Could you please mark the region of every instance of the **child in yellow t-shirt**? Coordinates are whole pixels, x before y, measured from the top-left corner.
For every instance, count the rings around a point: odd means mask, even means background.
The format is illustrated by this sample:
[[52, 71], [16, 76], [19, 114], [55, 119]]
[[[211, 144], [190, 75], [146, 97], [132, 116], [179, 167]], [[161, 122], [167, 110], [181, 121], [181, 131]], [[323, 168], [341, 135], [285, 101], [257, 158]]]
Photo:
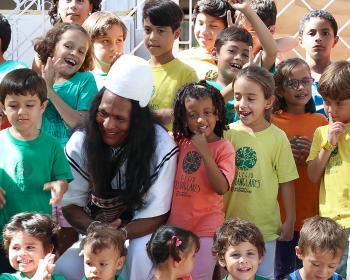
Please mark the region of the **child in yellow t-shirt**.
[[198, 79], [194, 69], [174, 57], [172, 50], [174, 42], [179, 36], [181, 31], [180, 26], [183, 19], [183, 13], [180, 7], [174, 2], [170, 0], [149, 0], [145, 2], [143, 10], [144, 44], [150, 54], [149, 64], [151, 65], [154, 85], [154, 92], [149, 104], [150, 108], [154, 113], [158, 121], [169, 129], [171, 128], [172, 120], [172, 107], [176, 92], [180, 87], [187, 83], [197, 81]]
[[[286, 134], [274, 125], [269, 122], [269, 113], [275, 98], [274, 94], [275, 86], [273, 77], [266, 69], [256, 66], [248, 66], [237, 73], [234, 79], [234, 107], [241, 120], [230, 125], [230, 129], [225, 136], [233, 145], [236, 151], [236, 167], [237, 173], [230, 192], [225, 195], [225, 210], [227, 219], [237, 217], [255, 223], [263, 235], [265, 243], [266, 253], [263, 261], [260, 265], [257, 274], [270, 279], [274, 279], [274, 270], [276, 239], [288, 241], [292, 239], [294, 230], [295, 214], [294, 186], [293, 182], [298, 176], [290, 145]], [[280, 211], [277, 199], [278, 192], [281, 193], [286, 215], [285, 221], [281, 226]]]
[[[308, 174], [311, 181], [316, 182], [320, 182], [320, 195], [319, 199], [320, 207], [320, 215], [331, 218], [337, 222], [346, 229], [348, 236], [350, 232], [350, 209], [349, 200], [350, 178], [350, 110], [350, 63], [346, 61], [339, 61], [328, 66], [321, 76], [320, 81], [319, 92], [323, 98], [325, 110], [329, 117], [330, 122], [328, 125], [320, 127], [315, 131], [308, 159]], [[349, 262], [348, 251], [346, 249], [344, 255], [336, 271], [344, 277], [350, 273], [350, 267], [347, 267], [347, 259]]]

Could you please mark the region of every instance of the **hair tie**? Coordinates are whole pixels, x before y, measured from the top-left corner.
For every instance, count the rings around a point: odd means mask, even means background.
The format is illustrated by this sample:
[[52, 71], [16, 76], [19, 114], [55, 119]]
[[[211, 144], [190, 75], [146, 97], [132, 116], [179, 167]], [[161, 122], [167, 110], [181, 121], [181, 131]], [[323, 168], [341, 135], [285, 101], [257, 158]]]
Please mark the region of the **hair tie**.
[[172, 240], [175, 240], [175, 246], [178, 247], [182, 244], [182, 240], [178, 238], [178, 237], [174, 235], [173, 237], [172, 235]]

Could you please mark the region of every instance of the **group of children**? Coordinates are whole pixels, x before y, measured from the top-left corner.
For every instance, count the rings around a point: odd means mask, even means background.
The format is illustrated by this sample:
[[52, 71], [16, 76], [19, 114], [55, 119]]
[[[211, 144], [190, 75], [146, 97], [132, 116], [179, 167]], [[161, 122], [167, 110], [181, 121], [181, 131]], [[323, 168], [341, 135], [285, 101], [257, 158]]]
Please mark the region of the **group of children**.
[[[153, 74], [154, 92], [149, 105], [159, 123], [170, 130], [179, 148], [178, 163], [168, 224], [159, 228], [153, 235], [146, 250], [154, 266], [152, 279], [180, 279], [192, 275], [193, 279], [219, 279], [223, 273], [217, 266], [226, 268], [226, 279], [342, 279], [335, 272], [337, 265], [342, 276], [346, 277], [347, 241], [350, 230], [349, 187], [350, 127], [350, 63], [345, 61], [330, 63], [331, 50], [337, 42], [337, 22], [328, 12], [317, 10], [307, 13], [301, 21], [299, 32], [300, 45], [306, 50], [306, 62], [298, 57], [275, 64], [277, 54], [284, 40], [275, 41], [272, 36], [275, 26], [276, 7], [272, 0], [235, 1], [213, 0], [198, 0], [193, 13], [194, 34], [199, 46], [174, 56], [172, 51], [174, 42], [180, 35], [183, 13], [180, 7], [171, 0], [147, 0], [143, 9], [144, 43], [150, 55], [149, 63]], [[0, 228], [5, 230], [2, 238], [4, 251], [0, 253], [0, 268], [8, 253], [10, 265], [19, 272], [14, 275], [3, 273], [0, 279], [61, 279], [54, 273], [54, 251], [61, 253], [76, 239], [75, 232], [64, 218], [58, 204], [73, 177], [62, 150], [68, 140], [72, 129], [82, 121], [96, 93], [101, 89], [112, 63], [122, 55], [127, 29], [120, 19], [110, 12], [94, 12], [83, 24], [57, 23], [45, 36], [35, 41], [34, 48], [43, 66], [39, 75], [28, 69], [11, 70], [26, 66], [3, 60], [10, 38], [6, 18], [0, 18], [1, 55], [0, 72], [7, 73], [0, 85], [0, 103], [11, 127], [0, 132]], [[124, 234], [106, 224], [92, 223], [88, 230], [82, 250], [86, 279], [120, 279], [116, 275], [125, 262]], [[45, 215], [28, 213], [33, 211], [51, 215], [61, 227], [60, 234], [56, 225]], [[33, 173], [35, 180], [28, 179]]]

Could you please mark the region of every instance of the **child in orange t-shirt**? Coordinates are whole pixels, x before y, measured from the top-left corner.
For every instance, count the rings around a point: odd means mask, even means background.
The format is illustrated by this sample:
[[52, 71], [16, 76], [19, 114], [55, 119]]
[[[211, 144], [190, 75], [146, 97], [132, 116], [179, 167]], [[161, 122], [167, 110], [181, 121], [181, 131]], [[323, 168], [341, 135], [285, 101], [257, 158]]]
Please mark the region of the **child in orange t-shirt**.
[[[327, 124], [326, 118], [321, 114], [316, 113], [315, 105], [312, 98], [312, 92], [311, 88], [313, 80], [311, 77], [311, 72], [309, 67], [305, 61], [299, 58], [294, 58], [281, 62], [278, 66], [274, 77], [275, 79], [277, 100], [274, 106], [274, 113], [270, 121], [284, 131], [290, 141], [293, 154], [297, 167], [299, 178], [295, 182], [296, 217], [294, 237], [292, 241], [278, 241], [276, 247], [275, 270], [275, 279], [282, 279], [286, 276], [303, 265], [296, 260], [295, 249], [299, 238], [299, 232], [305, 219], [317, 215], [319, 203], [319, 185], [311, 182], [308, 178], [307, 173], [307, 166], [305, 161], [308, 156], [314, 132], [316, 128]], [[285, 213], [281, 212], [282, 220]], [[280, 205], [282, 200], [279, 200]], [[285, 209], [281, 206], [280, 209]]]
[[212, 254], [213, 237], [218, 227], [224, 222], [223, 203], [223, 194], [229, 190], [234, 178], [235, 168], [235, 152], [230, 142], [222, 138], [223, 131], [227, 129], [227, 123], [224, 106], [225, 102], [219, 91], [204, 81], [187, 84], [178, 90], [174, 105], [174, 114], [173, 135], [180, 148], [178, 163], [173, 194], [171, 212], [168, 223], [194, 232], [200, 239], [200, 248], [196, 255], [196, 259], [192, 276], [197, 280], [212, 279], [216, 259]]

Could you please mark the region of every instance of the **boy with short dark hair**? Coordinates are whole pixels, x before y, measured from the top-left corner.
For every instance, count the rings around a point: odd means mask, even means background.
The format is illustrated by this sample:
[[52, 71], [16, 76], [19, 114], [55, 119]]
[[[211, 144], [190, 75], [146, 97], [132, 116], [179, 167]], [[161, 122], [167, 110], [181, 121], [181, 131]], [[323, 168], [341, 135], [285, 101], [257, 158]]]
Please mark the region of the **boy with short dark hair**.
[[236, 218], [225, 221], [223, 225], [219, 228], [218, 228], [214, 237], [213, 252], [217, 257], [220, 266], [227, 270], [228, 274], [223, 280], [236, 280], [240, 279], [253, 280], [264, 280], [266, 278], [255, 275], [258, 269], [260, 263], [261, 263], [265, 253], [265, 245], [263, 237], [260, 231], [253, 223]]
[[[51, 216], [52, 212], [51, 204], [55, 205], [59, 204], [65, 191], [69, 188], [67, 183], [73, 179], [68, 162], [60, 145], [54, 138], [42, 132], [37, 128], [37, 124], [41, 117], [47, 104], [47, 91], [45, 81], [33, 71], [29, 69], [17, 69], [8, 73], [0, 84], [0, 101], [4, 106], [4, 111], [12, 127], [0, 131], [0, 232], [14, 214], [21, 212], [37, 212]], [[9, 272], [8, 262], [4, 259], [4, 253], [0, 251], [0, 272]]]
[[[216, 61], [218, 70], [218, 75], [216, 80], [208, 80], [207, 82], [219, 90], [222, 90], [231, 83], [236, 72], [240, 70], [243, 66], [249, 62], [249, 58], [250, 52], [249, 48], [253, 46], [253, 40], [251, 34], [246, 29], [234, 26], [231, 26], [220, 32], [215, 42], [214, 48], [212, 52], [213, 57]], [[239, 119], [238, 115], [235, 112], [233, 107], [234, 101], [234, 97], [224, 96], [225, 100], [226, 117], [229, 123], [231, 123]]]
[[183, 19], [183, 13], [181, 9], [176, 3], [171, 0], [149, 0], [145, 2], [143, 10], [144, 44], [151, 56], [150, 63], [152, 70], [154, 86], [154, 92], [149, 105], [155, 116], [163, 125], [170, 129], [173, 117], [172, 108], [177, 89], [187, 83], [197, 81], [198, 79], [194, 69], [174, 57], [172, 50], [174, 42], [179, 36], [181, 31], [180, 26]]
[[230, 11], [232, 19], [234, 19], [235, 10], [231, 6], [226, 0], [199, 0], [194, 7], [192, 17], [192, 23], [194, 27], [194, 36], [199, 46], [190, 48], [179, 53], [177, 57], [195, 69], [199, 79], [203, 79], [212, 78], [212, 74], [216, 73], [217, 67], [216, 69], [215, 61], [212, 57], [212, 50], [217, 36], [224, 28], [228, 27], [227, 16], [227, 12]]
[[319, 81], [321, 74], [323, 73], [327, 66], [331, 64], [331, 54], [332, 50], [337, 43], [339, 39], [337, 35], [338, 29], [337, 23], [333, 16], [329, 12], [322, 10], [312, 10], [304, 15], [300, 22], [299, 31], [299, 44], [305, 49], [306, 55], [306, 60], [311, 70], [311, 74], [314, 79], [314, 82], [312, 86], [312, 94], [316, 107], [316, 111], [325, 115], [322, 96], [318, 93]]
[[288, 276], [287, 279], [292, 280], [325, 279], [338, 280], [344, 279], [339, 274], [335, 273], [336, 268], [342, 256], [347, 243], [347, 234], [341, 226], [331, 219], [318, 216], [306, 219], [301, 229], [299, 242], [295, 249], [298, 257], [303, 263], [303, 267], [300, 269], [295, 271]]
[[[320, 182], [320, 195], [319, 199], [320, 207], [320, 215], [331, 218], [345, 228], [348, 235], [350, 234], [350, 207], [348, 194], [350, 189], [350, 117], [350, 62], [344, 61], [341, 61], [330, 64], [325, 70], [321, 76], [318, 90], [324, 100], [324, 107], [330, 121], [328, 125], [317, 128], [315, 132], [307, 161], [308, 165], [308, 175], [311, 181], [316, 182]], [[350, 275], [350, 268], [346, 264], [350, 261], [348, 258], [348, 250], [346, 249], [342, 260], [337, 271], [345, 278], [347, 266], [347, 275]]]
[[220, 32], [215, 43], [212, 53], [213, 57], [216, 61], [218, 69], [218, 76], [215, 81], [210, 81], [208, 82], [219, 90], [220, 90], [226, 102], [226, 109], [228, 121], [231, 123], [239, 119], [237, 115], [235, 115], [233, 108], [233, 97], [230, 97], [233, 93], [230, 85], [236, 73], [252, 60], [250, 57], [254, 55], [253, 51], [254, 45], [254, 36], [259, 39], [262, 43], [262, 47], [259, 42], [259, 48], [262, 48], [261, 59], [260, 64], [267, 69], [271, 68], [274, 64], [276, 57], [276, 45], [272, 35], [269, 30], [251, 7], [249, 2], [241, 1], [241, 3], [235, 2], [237, 3], [231, 3], [232, 7], [241, 13], [249, 22], [255, 30], [256, 35], [252, 36], [253, 33], [239, 27], [233, 26], [227, 28]]
[[[0, 82], [7, 73], [15, 69], [23, 68], [27, 68], [27, 66], [23, 63], [18, 61], [8, 60], [4, 59], [4, 54], [8, 48], [11, 40], [11, 27], [8, 21], [5, 16], [3, 16], [0, 12]], [[6, 116], [3, 115], [3, 106], [0, 102], [0, 130], [9, 126]]]

